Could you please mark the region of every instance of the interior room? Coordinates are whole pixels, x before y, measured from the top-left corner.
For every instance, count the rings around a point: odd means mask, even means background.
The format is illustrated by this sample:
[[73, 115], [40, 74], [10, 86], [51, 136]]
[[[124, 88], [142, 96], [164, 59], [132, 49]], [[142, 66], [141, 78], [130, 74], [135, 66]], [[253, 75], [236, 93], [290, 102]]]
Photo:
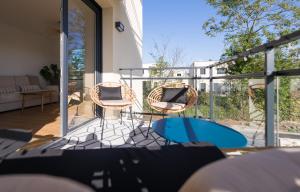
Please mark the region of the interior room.
[[0, 12], [0, 64], [1, 68], [0, 73], [0, 128], [10, 128], [32, 130], [34, 134], [34, 139], [39, 139], [56, 137], [60, 136], [59, 121], [59, 74], [60, 44], [59, 40], [60, 34], [60, 0], [54, 0], [50, 1], [28, 0], [25, 1], [11, 0], [2, 2], [1, 1]]

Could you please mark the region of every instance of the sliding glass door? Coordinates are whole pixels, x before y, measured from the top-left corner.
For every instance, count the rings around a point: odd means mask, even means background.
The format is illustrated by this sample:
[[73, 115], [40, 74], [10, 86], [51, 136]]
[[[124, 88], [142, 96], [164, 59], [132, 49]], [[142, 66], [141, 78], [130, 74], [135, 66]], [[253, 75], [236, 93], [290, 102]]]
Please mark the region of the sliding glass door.
[[70, 129], [77, 126], [94, 117], [94, 111], [93, 104], [90, 98], [89, 91], [95, 84], [95, 50], [96, 16], [95, 12], [91, 9], [81, 0], [70, 0], [68, 8], [68, 26], [69, 30], [68, 39], [68, 87], [68, 125]]
[[95, 2], [87, 0], [63, 0], [63, 22], [62, 29], [65, 30], [66, 39], [61, 38], [63, 50], [60, 55], [64, 57], [62, 69], [62, 73], [61, 90], [63, 94], [61, 98], [65, 103], [61, 105], [62, 119], [65, 122], [61, 124], [65, 133], [70, 129], [77, 127], [94, 118], [96, 110], [90, 96], [90, 90], [99, 80], [97, 76], [101, 63], [99, 55], [100, 54], [99, 37], [102, 33], [99, 31], [100, 19], [101, 19], [100, 8], [95, 5]]

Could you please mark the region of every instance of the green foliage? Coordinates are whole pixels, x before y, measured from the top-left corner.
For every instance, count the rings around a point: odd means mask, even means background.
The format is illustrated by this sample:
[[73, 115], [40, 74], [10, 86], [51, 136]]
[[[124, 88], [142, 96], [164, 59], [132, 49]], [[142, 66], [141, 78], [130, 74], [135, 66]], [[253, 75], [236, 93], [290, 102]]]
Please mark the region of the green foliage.
[[261, 111], [264, 111], [264, 97], [265, 99], [264, 95], [265, 97], [264, 89], [255, 89], [254, 91], [254, 95], [252, 96], [253, 102], [256, 108]]
[[[218, 17], [212, 17], [205, 22], [202, 26], [208, 36], [213, 37], [220, 33], [224, 33], [225, 38], [226, 49], [220, 60], [222, 60], [260, 45], [264, 42], [272, 40], [299, 29], [300, 25], [300, 0], [225, 0], [207, 0], [208, 4], [217, 10]], [[275, 54], [276, 60], [276, 70], [300, 68], [299, 57], [299, 48], [294, 45], [298, 42], [278, 48]], [[229, 64], [228, 69], [228, 74], [235, 74], [259, 72], [264, 70], [264, 54], [258, 54], [246, 59], [239, 59], [233, 64]], [[291, 96], [290, 85], [290, 80], [283, 78], [280, 84], [280, 88], [279, 92], [280, 98], [280, 102], [279, 106], [281, 113], [281, 119], [286, 120], [292, 117], [292, 106], [294, 102]], [[264, 109], [264, 89], [255, 89], [253, 98], [255, 106], [260, 110]], [[235, 102], [235, 107], [239, 108], [239, 103], [243, 103], [244, 97], [235, 97], [237, 98], [229, 102]], [[242, 83], [244, 87], [248, 84]], [[234, 97], [236, 93], [231, 93]], [[220, 101], [222, 104], [224, 101]]]
[[[260, 44], [261, 44], [263, 39], [272, 40], [281, 35], [286, 34], [300, 27], [300, 13], [299, 0], [225, 0], [206, 0], [210, 5], [217, 10], [218, 18], [212, 17], [202, 25], [208, 36], [214, 36], [221, 32], [225, 32], [225, 40], [235, 47], [240, 48], [251, 48]], [[240, 52], [245, 50], [235, 50]]]
[[291, 96], [290, 87], [290, 79], [286, 77], [282, 77], [284, 78], [280, 78], [280, 84], [279, 95], [280, 101], [279, 105], [280, 117], [282, 120], [288, 120], [293, 117], [292, 116], [293, 103], [294, 103], [293, 97]]
[[[212, 37], [222, 32], [225, 36], [226, 50], [222, 58], [230, 57], [259, 45], [266, 41], [273, 40], [278, 37], [296, 30], [300, 28], [300, 7], [299, 0], [229, 0], [225, 1], [221, 0], [208, 0], [207, 2], [216, 9], [219, 16], [217, 20], [214, 16], [207, 20], [203, 25], [203, 29], [205, 30], [206, 34]], [[257, 56], [244, 62], [243, 59], [236, 62], [236, 65], [232, 65], [229, 69], [230, 73], [241, 73], [257, 71], [262, 71], [263, 67], [262, 63], [264, 60], [262, 56]]]
[[49, 66], [44, 66], [40, 71], [40, 75], [48, 82], [52, 85], [59, 85], [60, 71], [60, 69], [59, 69], [57, 64], [52, 64]]
[[[247, 91], [243, 86], [242, 82], [232, 82], [232, 91], [226, 95], [218, 95], [214, 94], [214, 115], [215, 119], [220, 120], [228, 119], [249, 121], [250, 117], [249, 116], [249, 107]], [[198, 108], [197, 110], [199, 115], [205, 118], [209, 118], [209, 93], [203, 92], [198, 92]], [[195, 116], [195, 109], [191, 108], [186, 111], [186, 115]]]
[[148, 96], [151, 91], [151, 81], [143, 81], [143, 111], [146, 112], [150, 112], [151, 110], [150, 106], [148, 105], [147, 100], [146, 100]]
[[[154, 45], [154, 51], [150, 53], [155, 62], [155, 64], [151, 70], [149, 71], [150, 75], [150, 77], [170, 77], [174, 76], [174, 71], [166, 68], [170, 67], [174, 67], [177, 65], [181, 64], [183, 56], [181, 48], [177, 48], [170, 50], [169, 46], [169, 42], [164, 42], [166, 43], [159, 44], [155, 42]], [[166, 83], [167, 80], [159, 80], [161, 81], [156, 80], [153, 84], [153, 85], [157, 84], [162, 84]]]
[[165, 68], [169, 66], [168, 62], [164, 60], [166, 59], [162, 56], [160, 56], [156, 59], [154, 68], [150, 70], [150, 76], [153, 77], [163, 77], [164, 71]]

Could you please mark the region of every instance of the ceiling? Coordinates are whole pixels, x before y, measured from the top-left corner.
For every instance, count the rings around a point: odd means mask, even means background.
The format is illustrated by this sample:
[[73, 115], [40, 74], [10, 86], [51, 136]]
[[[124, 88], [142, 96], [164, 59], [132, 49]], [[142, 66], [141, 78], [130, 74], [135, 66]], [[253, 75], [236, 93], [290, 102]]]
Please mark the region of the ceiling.
[[60, 27], [59, 25], [60, 15], [60, 0], [0, 0], [0, 23], [2, 22], [6, 24], [10, 25], [25, 31], [37, 33], [43, 35], [58, 35]]

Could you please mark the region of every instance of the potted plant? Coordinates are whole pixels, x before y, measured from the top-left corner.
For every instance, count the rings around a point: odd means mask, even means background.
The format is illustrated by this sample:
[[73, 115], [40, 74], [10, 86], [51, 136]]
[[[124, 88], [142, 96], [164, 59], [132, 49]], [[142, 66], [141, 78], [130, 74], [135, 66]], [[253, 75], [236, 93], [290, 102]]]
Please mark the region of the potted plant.
[[44, 66], [40, 71], [40, 75], [48, 82], [49, 82], [50, 85], [59, 85], [60, 77], [60, 70], [57, 64], [51, 64], [48, 66]]

